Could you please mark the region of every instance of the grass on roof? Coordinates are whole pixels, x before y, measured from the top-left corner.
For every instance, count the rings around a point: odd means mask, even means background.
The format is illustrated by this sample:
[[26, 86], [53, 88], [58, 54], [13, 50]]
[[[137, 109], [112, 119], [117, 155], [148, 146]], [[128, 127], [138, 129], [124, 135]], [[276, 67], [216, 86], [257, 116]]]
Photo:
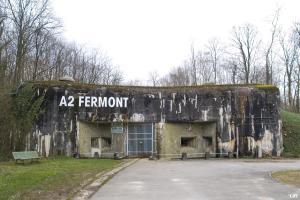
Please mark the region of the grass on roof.
[[163, 89], [161, 90], [170, 89], [209, 89], [224, 90], [236, 88], [241, 87], [245, 87], [254, 88], [262, 90], [266, 90], [274, 92], [279, 91], [279, 90], [276, 86], [272, 85], [256, 84], [224, 84], [220, 85], [214, 84], [207, 84], [192, 86], [159, 86], [155, 87], [151, 86], [140, 86], [118, 85], [109, 85], [91, 84], [75, 82], [57, 81], [35, 81], [37, 82], [33, 82], [34, 85], [42, 87], [56, 87], [54, 86], [63, 87], [71, 87], [77, 89], [92, 89], [104, 87], [112, 89], [123, 89], [121, 90], [128, 89], [151, 89], [149, 90], [156, 89]]

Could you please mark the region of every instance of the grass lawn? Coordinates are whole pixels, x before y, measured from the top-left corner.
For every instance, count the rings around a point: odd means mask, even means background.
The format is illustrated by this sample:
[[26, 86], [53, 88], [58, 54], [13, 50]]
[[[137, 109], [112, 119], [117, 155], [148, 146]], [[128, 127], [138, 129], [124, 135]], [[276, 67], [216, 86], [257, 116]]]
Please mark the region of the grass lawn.
[[78, 159], [66, 157], [57, 157], [53, 158], [43, 159], [39, 162], [22, 164], [15, 164], [15, 162], [0, 162], [0, 200], [15, 199], [60, 199], [68, 197], [76, 192], [78, 188], [83, 185], [86, 180], [95, 177], [95, 175], [106, 170], [112, 169], [122, 162], [118, 160], [100, 159]]
[[283, 155], [288, 157], [292, 156], [293, 157], [299, 157], [300, 155], [300, 114], [298, 114], [286, 111], [282, 111], [281, 115], [283, 122], [283, 137], [284, 153]]
[[279, 181], [280, 181], [287, 184], [294, 185], [298, 187], [300, 187], [300, 170], [288, 170], [286, 171], [281, 171], [272, 173], [272, 177]]

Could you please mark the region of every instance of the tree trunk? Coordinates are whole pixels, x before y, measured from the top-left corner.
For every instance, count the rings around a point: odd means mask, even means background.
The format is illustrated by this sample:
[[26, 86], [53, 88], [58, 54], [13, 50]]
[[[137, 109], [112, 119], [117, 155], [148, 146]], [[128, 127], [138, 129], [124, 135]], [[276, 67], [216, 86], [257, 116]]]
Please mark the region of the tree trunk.
[[287, 82], [288, 86], [288, 99], [289, 107], [291, 108], [293, 103], [292, 92], [292, 82], [291, 77], [289, 74], [287, 78], [288, 78], [288, 84]]

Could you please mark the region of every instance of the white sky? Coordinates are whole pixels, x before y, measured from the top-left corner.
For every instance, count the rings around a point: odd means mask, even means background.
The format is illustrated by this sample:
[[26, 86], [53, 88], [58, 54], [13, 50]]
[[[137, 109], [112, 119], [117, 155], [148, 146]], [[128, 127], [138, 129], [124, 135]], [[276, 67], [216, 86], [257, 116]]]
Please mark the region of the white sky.
[[215, 37], [228, 43], [232, 27], [242, 25], [247, 22], [256, 25], [261, 33], [266, 34], [268, 30], [268, 24], [277, 7], [282, 7], [280, 18], [280, 22], [285, 28], [289, 28], [293, 22], [300, 20], [300, 0], [294, 0], [177, 0], [52, 0], [52, 5], [55, 13], [62, 21], [64, 28], [64, 37], [68, 40], [94, 48], [99, 48], [112, 58], [114, 64], [119, 65], [127, 80], [131, 80], [138, 79], [147, 80], [149, 72], [154, 70], [158, 71], [160, 75], [166, 74], [172, 67], [180, 65], [184, 59], [188, 57], [192, 42], [197, 50], [204, 46], [210, 38]]

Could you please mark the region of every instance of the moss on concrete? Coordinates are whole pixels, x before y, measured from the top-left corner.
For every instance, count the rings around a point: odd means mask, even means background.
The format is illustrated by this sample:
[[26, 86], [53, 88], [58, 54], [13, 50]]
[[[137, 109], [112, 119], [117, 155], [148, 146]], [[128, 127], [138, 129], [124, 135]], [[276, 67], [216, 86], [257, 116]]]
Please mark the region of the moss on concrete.
[[161, 86], [156, 87], [150, 86], [140, 86], [118, 85], [112, 85], [90, 84], [76, 82], [56, 81], [38, 81], [36, 82], [31, 82], [37, 87], [45, 87], [43, 88], [52, 87], [56, 87], [54, 86], [61, 87], [79, 89], [94, 89], [103, 87], [108, 88], [114, 90], [121, 90], [123, 91], [127, 89], [128, 90], [151, 90], [155, 89], [164, 90], [186, 90], [197, 89], [218, 90], [228, 90], [240, 87], [245, 87], [262, 90], [267, 91], [276, 92], [280, 90], [275, 86], [274, 85], [256, 84], [226, 84], [220, 85], [212, 84], [208, 84], [193, 86], [167, 86], [169, 87]]

